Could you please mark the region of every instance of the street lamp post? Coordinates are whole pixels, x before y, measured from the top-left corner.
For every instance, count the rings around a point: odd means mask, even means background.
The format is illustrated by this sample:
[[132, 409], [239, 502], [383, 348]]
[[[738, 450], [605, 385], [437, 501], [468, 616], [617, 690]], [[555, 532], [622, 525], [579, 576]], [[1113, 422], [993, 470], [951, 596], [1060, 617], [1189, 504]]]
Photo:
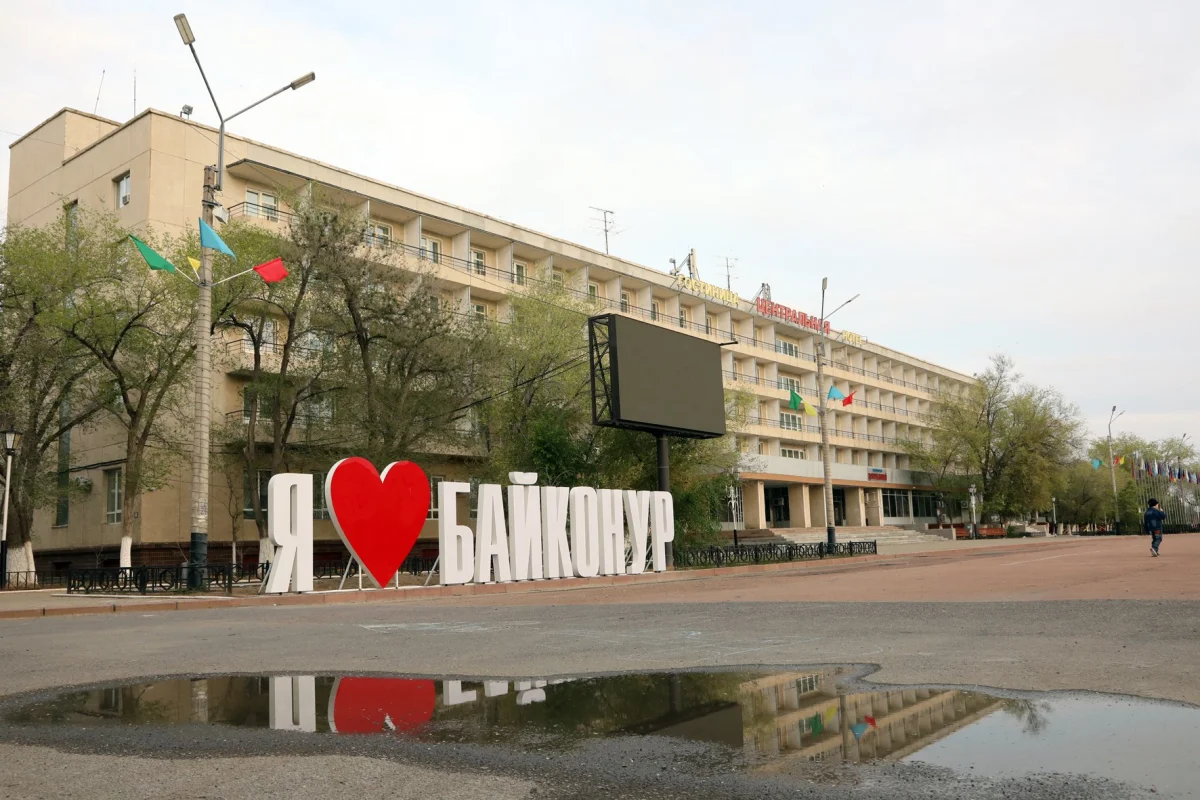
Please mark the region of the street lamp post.
[[834, 509], [831, 470], [831, 459], [827, 418], [827, 391], [824, 380], [824, 365], [826, 357], [826, 322], [834, 313], [861, 296], [857, 294], [826, 315], [825, 310], [825, 296], [828, 284], [828, 277], [822, 279], [821, 316], [819, 326], [819, 339], [817, 359], [817, 369], [818, 391], [820, 396], [819, 421], [822, 445], [822, 452], [824, 487], [823, 493], [827, 538], [827, 545], [832, 548], [836, 543], [836, 534], [833, 513]]
[[[211, 367], [210, 338], [212, 299], [212, 249], [202, 246], [198, 279], [198, 296], [195, 323], [195, 399], [193, 424], [190, 541], [189, 563], [201, 567], [207, 563], [208, 535], [209, 458], [211, 418]], [[215, 193], [222, 189], [224, 162], [224, 135], [227, 122], [289, 89], [295, 90], [315, 80], [315, 73], [310, 72], [227, 117], [223, 116], [194, 47], [195, 38], [185, 14], [178, 14], [173, 18], [183, 42], [191, 51], [220, 122], [217, 167], [205, 166], [202, 205], [202, 220], [211, 227], [216, 204]]]
[[1124, 412], [1117, 413], [1117, 406], [1113, 405], [1108, 426], [1108, 456], [1114, 504], [1113, 510], [1114, 518], [1114, 531], [1119, 532], [1120, 528], [1119, 507], [1118, 494], [1115, 473], [1115, 464], [1112, 446], [1112, 425]]
[[1058, 529], [1057, 528], [1056, 501], [1056, 497], [1052, 497], [1052, 520], [1055, 534], [1057, 534]]
[[12, 476], [12, 460], [20, 444], [22, 433], [10, 428], [1, 434], [6, 463], [5, 468], [5, 483], [3, 497], [2, 519], [0, 519], [0, 588], [7, 587], [7, 544], [8, 514], [11, 482]]
[[971, 539], [978, 539], [978, 529], [976, 519], [976, 496], [977, 490], [975, 485], [971, 484], [968, 489], [970, 501], [971, 523]]

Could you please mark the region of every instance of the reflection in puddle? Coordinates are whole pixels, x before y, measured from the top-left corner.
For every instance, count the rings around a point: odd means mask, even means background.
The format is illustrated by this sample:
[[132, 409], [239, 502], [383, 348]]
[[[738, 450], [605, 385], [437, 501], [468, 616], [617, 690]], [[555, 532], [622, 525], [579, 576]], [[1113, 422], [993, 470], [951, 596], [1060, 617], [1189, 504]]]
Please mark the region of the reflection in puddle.
[[401, 735], [425, 741], [568, 749], [591, 737], [654, 735], [721, 745], [750, 772], [768, 775], [791, 774], [817, 762], [920, 762], [978, 776], [1013, 777], [1048, 772], [1101, 776], [1162, 792], [1181, 792], [1200, 784], [1200, 770], [1183, 750], [1200, 718], [1197, 709], [1129, 699], [1057, 696], [1045, 699], [1006, 699], [969, 691], [910, 688], [869, 692], [838, 691], [839, 668], [819, 671], [658, 673], [550, 680], [447, 680], [353, 676], [216, 677], [173, 680], [72, 692], [6, 711], [6, 722], [20, 726], [163, 726], [200, 723], [316, 733]]

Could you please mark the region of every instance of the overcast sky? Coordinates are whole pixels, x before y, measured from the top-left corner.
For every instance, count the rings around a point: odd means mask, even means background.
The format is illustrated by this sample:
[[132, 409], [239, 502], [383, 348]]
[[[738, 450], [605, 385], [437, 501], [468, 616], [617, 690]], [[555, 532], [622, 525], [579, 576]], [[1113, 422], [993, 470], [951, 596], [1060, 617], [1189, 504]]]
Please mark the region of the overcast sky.
[[[1200, 432], [1199, 215], [1200, 209], [1200, 59], [1195, 48], [1200, 6], [1194, 2], [787, 2], [446, 2], [414, 4], [292, 2], [29, 2], [0, 1], [0, 143], [7, 144], [64, 105], [92, 111], [104, 69], [97, 113], [124, 122], [136, 109], [195, 107], [195, 119], [216, 125], [216, 117], [171, 16], [186, 11], [217, 98], [229, 113], [311, 69], [317, 82], [279, 97], [233, 123], [235, 132], [585, 245], [603, 247], [590, 205], [617, 211], [612, 253], [659, 269], [696, 247], [702, 280], [724, 284], [723, 257], [737, 258], [733, 288], [747, 298], [768, 282], [775, 300], [806, 312], [819, 311], [820, 277], [829, 276], [832, 303], [862, 293], [834, 322], [886, 345], [971, 374], [984, 369], [991, 354], [1008, 353], [1028, 379], [1056, 387], [1084, 410], [1093, 433], [1103, 433], [1112, 404], [1128, 410], [1115, 429], [1153, 438]], [[6, 158], [0, 160], [0, 185], [8, 185]]]

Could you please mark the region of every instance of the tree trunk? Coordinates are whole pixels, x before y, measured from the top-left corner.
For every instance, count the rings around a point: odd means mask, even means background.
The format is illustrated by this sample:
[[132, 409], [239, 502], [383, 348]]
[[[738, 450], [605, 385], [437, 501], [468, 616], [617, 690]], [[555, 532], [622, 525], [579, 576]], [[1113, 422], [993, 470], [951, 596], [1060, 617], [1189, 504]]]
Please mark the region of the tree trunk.
[[31, 586], [36, 584], [35, 566], [32, 542], [27, 539], [23, 542], [11, 540], [8, 552], [7, 571], [10, 575], [14, 573], [28, 573], [28, 577], [21, 575], [12, 579], [14, 584], [18, 584], [23, 587], [27, 584]]

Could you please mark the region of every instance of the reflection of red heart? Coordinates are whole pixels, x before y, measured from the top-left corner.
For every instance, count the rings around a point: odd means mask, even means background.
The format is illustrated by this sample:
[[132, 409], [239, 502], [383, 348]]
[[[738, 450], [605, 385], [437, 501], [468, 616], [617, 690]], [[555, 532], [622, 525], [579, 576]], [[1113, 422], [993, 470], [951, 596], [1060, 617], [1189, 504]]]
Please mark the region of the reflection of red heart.
[[433, 680], [357, 677], [342, 677], [336, 681], [332, 691], [329, 707], [329, 721], [331, 729], [338, 733], [374, 733], [411, 730], [431, 719], [434, 710], [436, 693]]
[[395, 462], [384, 469], [382, 478], [367, 459], [355, 457], [339, 461], [330, 470], [325, 486], [327, 504], [334, 525], [346, 546], [378, 587], [382, 587], [389, 582], [411, 550], [424, 525], [430, 504], [430, 486], [424, 471], [410, 461]]

